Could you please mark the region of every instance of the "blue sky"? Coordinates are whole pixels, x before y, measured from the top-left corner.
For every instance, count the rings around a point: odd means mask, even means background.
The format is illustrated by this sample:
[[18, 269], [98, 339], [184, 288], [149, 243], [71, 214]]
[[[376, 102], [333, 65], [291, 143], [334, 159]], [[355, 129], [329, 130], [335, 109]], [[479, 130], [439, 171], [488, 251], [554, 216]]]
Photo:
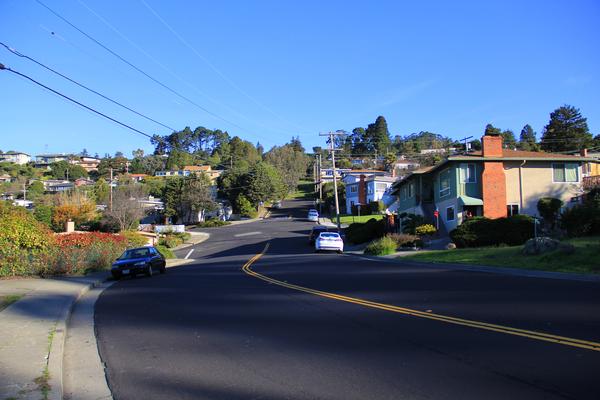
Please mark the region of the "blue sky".
[[[392, 136], [428, 130], [458, 139], [465, 136], [480, 137], [487, 122], [519, 133], [524, 124], [531, 124], [539, 137], [551, 111], [565, 103], [579, 107], [593, 134], [600, 134], [600, 1], [581, 1], [409, 2], [397, 1], [259, 1], [41, 0], [62, 16], [152, 76], [222, 119], [215, 118], [146, 78], [73, 29], [34, 0], [0, 0], [0, 40], [27, 55], [175, 129], [200, 126], [222, 129], [267, 148], [285, 143], [297, 134], [306, 148], [325, 144], [319, 132], [365, 126], [381, 115], [386, 117]], [[44, 152], [78, 152], [85, 148], [91, 153], [130, 152], [139, 147], [150, 153], [152, 147], [147, 139], [86, 111], [8, 72], [0, 70], [0, 150], [21, 150], [33, 154]], [[166, 135], [171, 131], [119, 108], [0, 48], [0, 62], [142, 131]]]

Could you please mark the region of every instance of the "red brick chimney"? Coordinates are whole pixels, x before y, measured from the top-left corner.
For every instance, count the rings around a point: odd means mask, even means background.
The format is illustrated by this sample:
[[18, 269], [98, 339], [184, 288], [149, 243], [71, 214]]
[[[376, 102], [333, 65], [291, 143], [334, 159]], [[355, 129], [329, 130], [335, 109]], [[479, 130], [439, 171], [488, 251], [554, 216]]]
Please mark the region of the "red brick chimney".
[[580, 150], [580, 155], [583, 157], [587, 157], [588, 155], [588, 149], [585, 148]]
[[[507, 217], [506, 187], [506, 180], [502, 161], [483, 161], [484, 169], [482, 175], [482, 187], [483, 213], [485, 217], [492, 218]], [[482, 139], [482, 153], [484, 158], [498, 158], [502, 157], [502, 136], [484, 135]]]
[[360, 175], [360, 179], [358, 187], [358, 197], [359, 203], [365, 205], [366, 203], [366, 190], [365, 179], [365, 175]]

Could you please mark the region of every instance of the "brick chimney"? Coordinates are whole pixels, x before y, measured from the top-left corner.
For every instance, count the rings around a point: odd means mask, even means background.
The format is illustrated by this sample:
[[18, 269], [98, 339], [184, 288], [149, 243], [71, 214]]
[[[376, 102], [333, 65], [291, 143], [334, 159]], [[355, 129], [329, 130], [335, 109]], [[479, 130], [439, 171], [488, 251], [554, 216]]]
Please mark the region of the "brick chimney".
[[358, 188], [358, 197], [359, 203], [365, 205], [366, 203], [366, 190], [365, 179], [365, 175], [360, 175], [360, 178]]
[[[482, 185], [483, 215], [489, 218], [499, 218], [507, 216], [506, 185], [506, 180], [503, 163], [502, 161], [483, 161]], [[498, 135], [484, 135], [482, 139], [482, 153], [484, 158], [491, 158], [502, 157], [502, 137]]]
[[482, 153], [484, 157], [502, 157], [502, 137], [498, 135], [484, 135], [482, 138]]
[[583, 157], [587, 157], [588, 155], [588, 149], [585, 148], [580, 150], [580, 155]]

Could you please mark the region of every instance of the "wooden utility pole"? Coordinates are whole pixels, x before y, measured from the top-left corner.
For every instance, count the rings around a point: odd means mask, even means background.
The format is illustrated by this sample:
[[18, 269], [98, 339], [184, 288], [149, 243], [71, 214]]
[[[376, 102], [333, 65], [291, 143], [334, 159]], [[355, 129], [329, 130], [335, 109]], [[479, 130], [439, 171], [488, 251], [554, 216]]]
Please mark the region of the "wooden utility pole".
[[337, 185], [337, 181], [335, 161], [335, 153], [336, 149], [334, 148], [335, 144], [334, 136], [341, 136], [346, 133], [342, 131], [335, 131], [337, 132], [321, 133], [318, 135], [323, 136], [328, 136], [329, 138], [328, 140], [330, 152], [332, 157], [333, 182], [334, 184], [334, 193], [336, 212], [336, 221], [338, 229], [340, 229], [339, 200], [338, 198]]
[[109, 209], [112, 213], [113, 205], [113, 168], [110, 168], [110, 173], [109, 188], [110, 186], [109, 195]]

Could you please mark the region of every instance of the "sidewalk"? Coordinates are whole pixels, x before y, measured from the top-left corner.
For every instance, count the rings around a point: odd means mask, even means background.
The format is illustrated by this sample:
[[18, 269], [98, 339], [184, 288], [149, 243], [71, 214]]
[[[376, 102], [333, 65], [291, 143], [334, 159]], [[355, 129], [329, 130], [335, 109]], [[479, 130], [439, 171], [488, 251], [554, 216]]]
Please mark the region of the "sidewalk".
[[72, 309], [77, 300], [92, 287], [99, 285], [109, 277], [110, 272], [104, 271], [86, 276], [45, 279], [32, 278], [5, 280], [0, 280], [0, 296], [11, 295], [23, 295], [23, 297], [0, 312], [0, 399], [37, 400], [46, 398], [59, 400], [63, 398], [63, 356], [66, 333], [66, 325]]

